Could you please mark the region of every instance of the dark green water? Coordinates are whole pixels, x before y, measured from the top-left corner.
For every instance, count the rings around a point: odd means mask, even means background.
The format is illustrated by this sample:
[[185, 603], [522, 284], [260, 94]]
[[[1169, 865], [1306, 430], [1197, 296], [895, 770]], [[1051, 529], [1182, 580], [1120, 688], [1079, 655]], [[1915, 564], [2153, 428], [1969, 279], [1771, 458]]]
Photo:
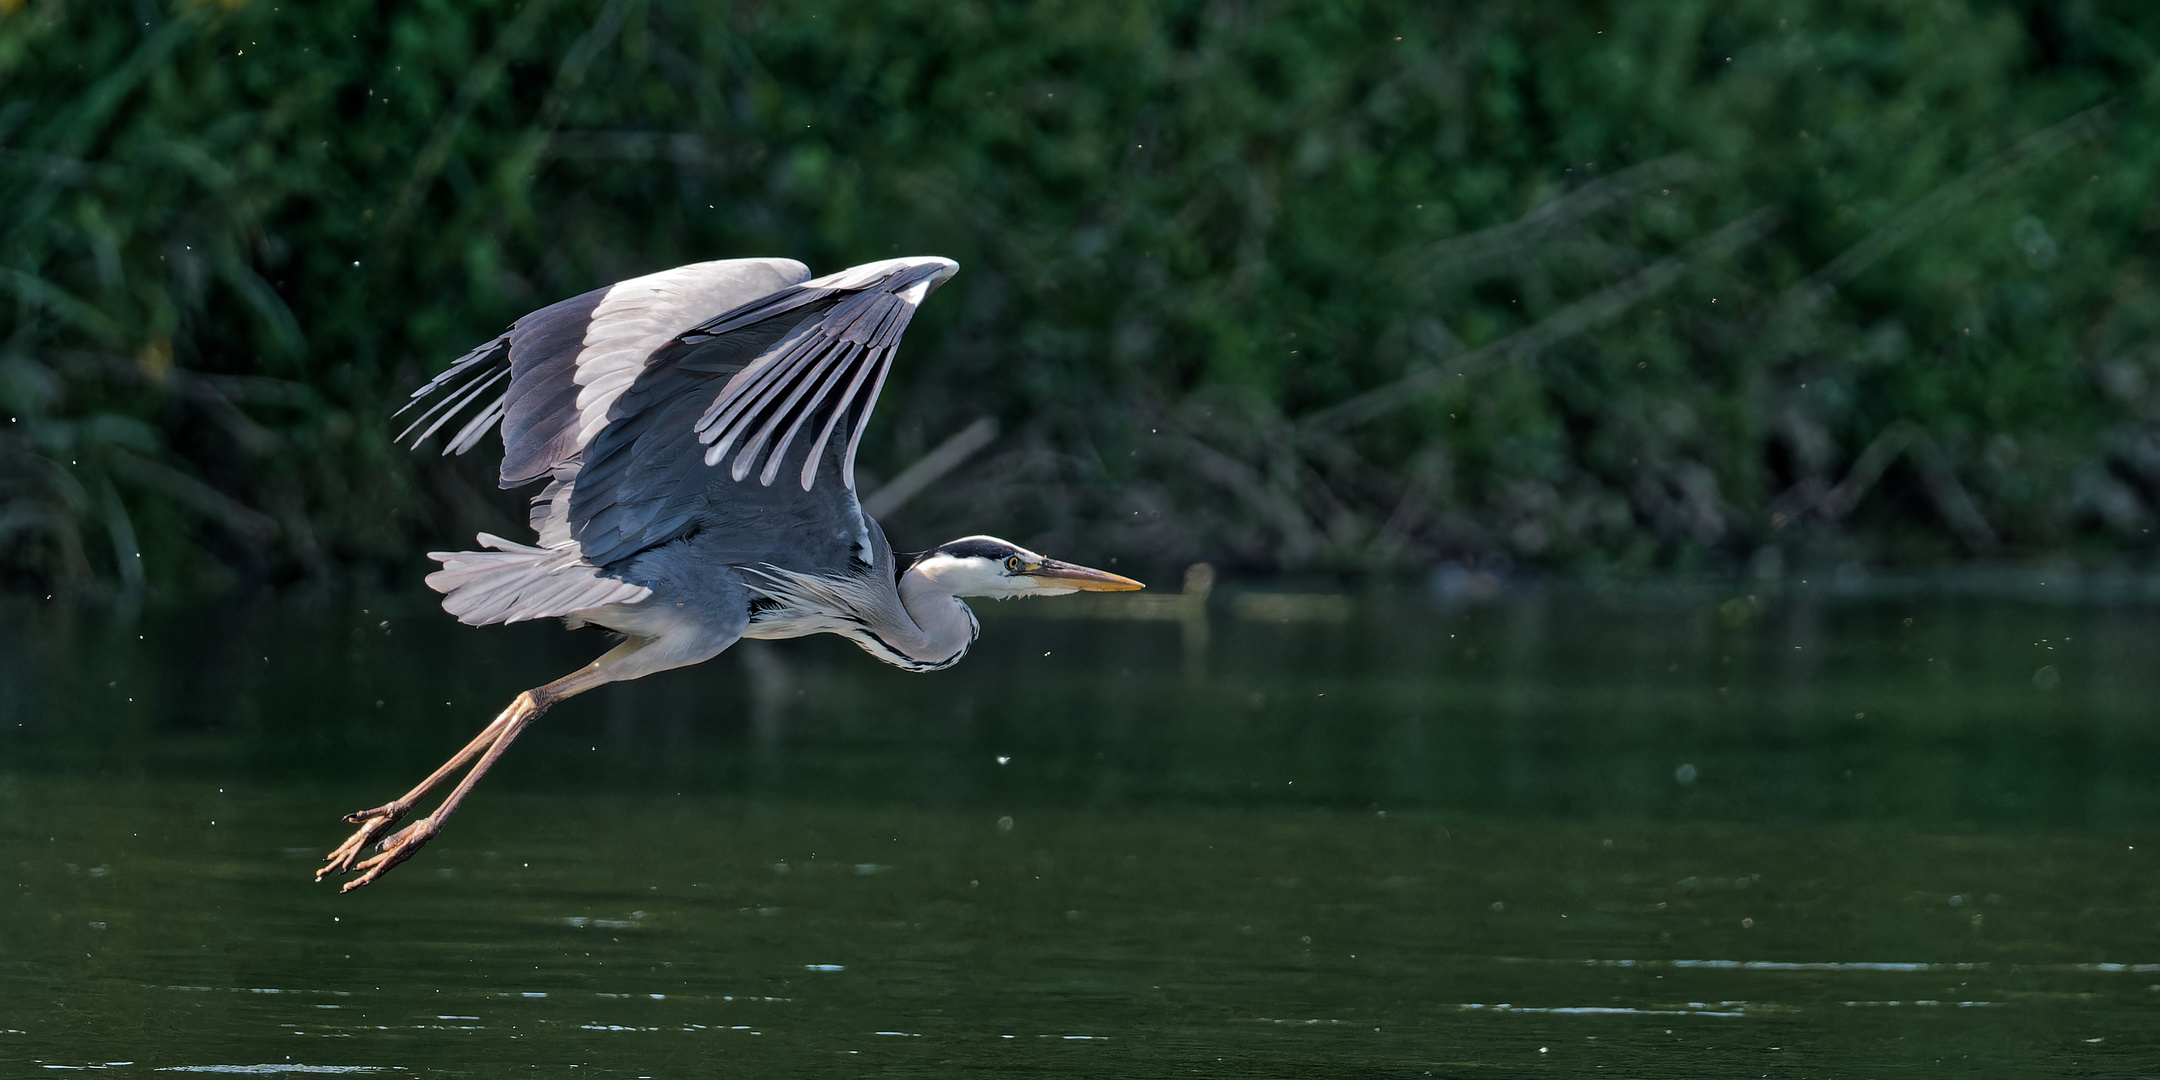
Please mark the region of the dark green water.
[[983, 641], [959, 668], [927, 677], [886, 670], [839, 641], [780, 643], [566, 703], [519, 743], [439, 841], [377, 886], [343, 897], [309, 871], [345, 831], [337, 815], [396, 795], [467, 738], [512, 694], [587, 661], [604, 642], [547, 625], [471, 631], [416, 599], [306, 599], [130, 614], [25, 599], [7, 606], [0, 742], [0, 1076], [82, 1068], [445, 1076], [1614, 1076], [2151, 1075], [2160, 1063], [2160, 604], [2141, 583], [2051, 582], [2038, 574], [2001, 576], [1984, 589], [1804, 587], [1724, 606], [1730, 591], [1546, 589], [1461, 607], [1407, 589], [1340, 606], [1217, 598], [1204, 646], [1177, 624], [1047, 617], [1058, 600], [986, 610]]

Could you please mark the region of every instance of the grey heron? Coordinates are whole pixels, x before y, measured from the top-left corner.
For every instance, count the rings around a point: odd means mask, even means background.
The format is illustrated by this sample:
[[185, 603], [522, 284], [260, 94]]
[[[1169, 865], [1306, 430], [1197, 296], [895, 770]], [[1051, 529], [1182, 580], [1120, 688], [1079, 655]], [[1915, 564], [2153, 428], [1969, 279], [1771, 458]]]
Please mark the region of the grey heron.
[[[915, 256], [868, 264], [813, 280], [802, 263], [769, 258], [703, 262], [620, 282], [530, 313], [415, 392], [406, 410], [426, 406], [401, 436], [418, 444], [448, 428], [444, 454], [464, 454], [498, 429], [504, 446], [498, 481], [505, 490], [545, 481], [529, 512], [537, 545], [479, 534], [480, 551], [429, 553], [443, 567], [426, 578], [452, 616], [475, 626], [557, 617], [614, 630], [625, 639], [583, 669], [519, 694], [466, 746], [413, 789], [390, 803], [346, 816], [357, 828], [316, 874], [355, 873], [342, 892], [373, 882], [428, 843], [524, 728], [554, 704], [595, 687], [709, 660], [740, 639], [841, 634], [884, 662], [920, 673], [950, 667], [966, 653], [979, 627], [962, 597], [1004, 598], [1143, 588], [1136, 580], [1051, 559], [989, 535], [964, 537], [916, 555], [898, 555], [858, 501], [853, 471], [858, 445], [905, 327], [928, 294], [958, 271], [950, 259]], [[424, 797], [462, 769], [467, 772], [433, 811], [392, 833]]]

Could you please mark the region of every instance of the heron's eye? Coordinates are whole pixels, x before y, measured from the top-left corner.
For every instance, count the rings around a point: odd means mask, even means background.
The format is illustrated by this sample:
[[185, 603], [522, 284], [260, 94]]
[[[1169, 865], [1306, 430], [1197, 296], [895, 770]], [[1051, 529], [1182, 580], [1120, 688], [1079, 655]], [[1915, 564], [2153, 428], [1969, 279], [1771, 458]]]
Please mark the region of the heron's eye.
[[1009, 573], [1018, 573], [1022, 570], [1023, 562], [1019, 556], [1016, 555], [1008, 557], [1005, 561], [1005, 567]]

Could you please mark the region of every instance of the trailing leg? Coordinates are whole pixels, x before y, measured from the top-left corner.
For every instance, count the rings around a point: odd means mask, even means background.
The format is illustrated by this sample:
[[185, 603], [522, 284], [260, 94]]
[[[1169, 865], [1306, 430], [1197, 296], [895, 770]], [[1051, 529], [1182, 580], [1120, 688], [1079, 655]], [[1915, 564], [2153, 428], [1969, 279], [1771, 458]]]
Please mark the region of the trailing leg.
[[[558, 702], [613, 680], [605, 664], [623, 650], [619, 647], [601, 660], [544, 686], [521, 693], [470, 743], [412, 790], [389, 804], [347, 815], [345, 820], [361, 827], [328, 856], [316, 873], [317, 881], [333, 873], [357, 872], [360, 876], [342, 886], [342, 893], [369, 884], [408, 858], [438, 833], [482, 775], [488, 771], [525, 726]], [[362, 861], [361, 854], [407, 815], [422, 798], [477, 755], [480, 759], [433, 812], [380, 842], [379, 853]]]

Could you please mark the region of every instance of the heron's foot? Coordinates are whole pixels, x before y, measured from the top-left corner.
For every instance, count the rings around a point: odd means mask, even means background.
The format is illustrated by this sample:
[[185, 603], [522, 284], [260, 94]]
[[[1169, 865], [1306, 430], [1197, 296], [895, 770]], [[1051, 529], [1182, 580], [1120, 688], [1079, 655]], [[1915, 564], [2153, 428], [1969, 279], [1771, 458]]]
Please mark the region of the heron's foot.
[[341, 887], [341, 893], [346, 893], [369, 884], [412, 856], [441, 830], [441, 823], [437, 816], [431, 815], [414, 822], [379, 843], [378, 854], [358, 863], [354, 868], [360, 875]]
[[[610, 680], [598, 663], [553, 683], [522, 693], [462, 750], [407, 794], [383, 806], [346, 815], [346, 820], [360, 827], [327, 857], [315, 875], [318, 881], [333, 873], [353, 873], [359, 875], [341, 887], [343, 893], [370, 884], [413, 855], [440, 831], [478, 780], [486, 773], [524, 726], [558, 700]], [[432, 813], [383, 838], [428, 793], [475, 759], [479, 758]], [[365, 859], [360, 858], [372, 843], [378, 853]]]
[[352, 872], [357, 861], [370, 844], [405, 817], [410, 808], [393, 803], [387, 805], [346, 815], [344, 821], [362, 826], [326, 857], [324, 866], [318, 869], [315, 876], [318, 881], [331, 874]]

